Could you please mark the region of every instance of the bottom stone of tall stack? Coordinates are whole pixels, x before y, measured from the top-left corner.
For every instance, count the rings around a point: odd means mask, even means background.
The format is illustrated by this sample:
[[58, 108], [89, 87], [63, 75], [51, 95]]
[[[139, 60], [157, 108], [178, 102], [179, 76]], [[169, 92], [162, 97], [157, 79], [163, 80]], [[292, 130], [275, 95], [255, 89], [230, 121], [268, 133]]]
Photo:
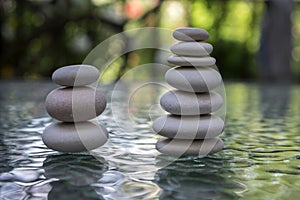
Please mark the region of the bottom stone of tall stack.
[[160, 140], [156, 143], [156, 149], [160, 152], [167, 155], [176, 156], [200, 156], [200, 157], [213, 154], [218, 152], [222, 150], [224, 148], [224, 144], [222, 140], [219, 138], [211, 138], [203, 140], [192, 140], [174, 139], [169, 138]]
[[107, 142], [108, 137], [108, 133], [105, 127], [101, 126], [100, 124], [89, 121], [72, 123], [60, 122], [54, 122], [47, 127], [46, 128], [43, 133], [42, 138], [43, 141], [46, 146], [51, 149], [62, 152], [79, 152], [91, 150], [95, 149], [103, 145]]

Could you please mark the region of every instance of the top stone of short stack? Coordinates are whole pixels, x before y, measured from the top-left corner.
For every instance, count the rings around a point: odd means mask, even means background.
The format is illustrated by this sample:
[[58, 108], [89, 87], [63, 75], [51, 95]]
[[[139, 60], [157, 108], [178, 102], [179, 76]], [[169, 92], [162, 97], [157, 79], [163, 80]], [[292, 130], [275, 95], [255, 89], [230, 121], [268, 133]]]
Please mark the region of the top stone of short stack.
[[56, 84], [64, 86], [83, 86], [91, 84], [97, 81], [99, 77], [100, 73], [99, 73], [98, 69], [93, 66], [89, 65], [71, 65], [63, 67], [62, 67], [56, 70], [52, 75], [52, 79]]
[[209, 34], [206, 30], [198, 28], [177, 28], [173, 33], [173, 37], [178, 40], [181, 41], [203, 41], [208, 39], [209, 38]]

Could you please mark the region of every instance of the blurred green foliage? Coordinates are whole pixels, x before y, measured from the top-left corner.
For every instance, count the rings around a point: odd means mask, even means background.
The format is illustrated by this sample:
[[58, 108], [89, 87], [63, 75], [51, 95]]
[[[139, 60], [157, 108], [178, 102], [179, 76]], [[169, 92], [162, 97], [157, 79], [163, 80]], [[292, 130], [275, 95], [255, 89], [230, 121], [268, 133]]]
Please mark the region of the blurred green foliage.
[[[29, 1], [1, 0], [0, 5], [0, 24], [1, 28], [0, 43], [0, 77], [5, 78], [17, 77], [32, 78], [49, 77], [56, 68], [70, 64], [81, 63], [87, 55], [97, 44], [116, 33], [135, 28], [154, 26], [174, 29], [185, 26], [200, 27], [208, 30], [211, 35], [209, 42], [215, 46], [212, 56], [216, 57], [218, 66], [224, 78], [233, 79], [257, 79], [257, 69], [256, 56], [259, 45], [260, 29], [264, 8], [264, 1], [236, 0], [193, 0], [189, 1], [179, 0], [149, 0], [68, 0], [64, 1], [54, 0], [33, 0]], [[144, 63], [150, 62], [153, 57], [153, 50], [139, 50], [125, 55], [112, 64], [109, 73], [110, 79], [116, 79], [128, 69]], [[300, 15], [298, 2], [293, 15], [293, 33], [294, 41], [293, 60], [294, 72], [300, 81]]]

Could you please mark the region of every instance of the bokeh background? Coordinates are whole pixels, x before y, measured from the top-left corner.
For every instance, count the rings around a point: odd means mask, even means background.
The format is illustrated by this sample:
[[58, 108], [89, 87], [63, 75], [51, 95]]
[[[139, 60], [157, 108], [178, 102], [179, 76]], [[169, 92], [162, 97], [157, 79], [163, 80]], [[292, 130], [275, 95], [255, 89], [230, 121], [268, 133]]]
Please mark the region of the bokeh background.
[[[276, 81], [281, 82], [300, 81], [300, 2], [291, 0], [187, 0], [54, 0], [0, 0], [0, 75], [2, 79], [14, 78], [34, 79], [49, 78], [54, 70], [61, 66], [78, 63], [82, 63], [84, 59], [93, 48], [107, 38], [120, 32], [136, 28], [147, 27], [159, 27], [172, 29], [187, 26], [204, 28], [210, 32], [209, 42], [215, 46], [212, 56], [216, 58], [218, 66], [225, 80], [258, 80], [271, 82]], [[115, 80], [128, 70], [138, 65], [152, 62], [155, 52], [150, 49], [145, 49], [126, 54], [111, 65], [112, 70], [107, 80]]]

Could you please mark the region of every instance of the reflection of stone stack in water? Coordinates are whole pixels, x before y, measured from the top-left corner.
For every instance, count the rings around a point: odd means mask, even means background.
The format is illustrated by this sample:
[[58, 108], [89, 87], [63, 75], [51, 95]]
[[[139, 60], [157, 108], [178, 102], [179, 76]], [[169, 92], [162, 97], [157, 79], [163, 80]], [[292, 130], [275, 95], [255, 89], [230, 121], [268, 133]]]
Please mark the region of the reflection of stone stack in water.
[[224, 122], [220, 117], [210, 114], [222, 108], [223, 100], [220, 94], [212, 91], [222, 83], [221, 74], [211, 67], [215, 65], [215, 59], [209, 56], [213, 49], [212, 45], [200, 41], [208, 39], [209, 35], [207, 31], [196, 28], [181, 28], [174, 31], [173, 35], [175, 39], [183, 41], [172, 46], [171, 51], [179, 56], [172, 56], [168, 58], [168, 62], [180, 66], [168, 70], [165, 76], [167, 82], [178, 90], [169, 91], [162, 96], [160, 103], [163, 109], [170, 113], [155, 120], [153, 124], [153, 129], [160, 135], [167, 137], [169, 139], [164, 139], [157, 142], [156, 147], [160, 152], [175, 155], [202, 155], [211, 154], [220, 151], [223, 147], [223, 141], [216, 137], [222, 133], [224, 126]]
[[163, 167], [156, 171], [153, 182], [157, 184], [162, 190], [158, 199], [186, 199], [209, 200], [239, 199], [239, 192], [245, 191], [246, 187], [231, 177], [224, 176], [224, 174], [231, 174], [234, 172], [229, 168], [224, 167], [225, 163], [224, 159], [207, 158], [197, 159], [178, 159], [171, 163], [169, 163], [169, 159], [165, 161], [161, 160], [157, 160], [157, 165], [160, 165], [158, 161], [168, 162], [169, 165], [163, 165]]
[[95, 157], [91, 155], [79, 155], [61, 154], [59, 155], [51, 155], [47, 156], [43, 163], [44, 175], [46, 179], [55, 179], [57, 180], [50, 183], [52, 187], [48, 195], [48, 199], [78, 199], [78, 197], [82, 197], [79, 199], [103, 199], [102, 193], [97, 194], [96, 187], [93, 187], [92, 184], [97, 184], [98, 180], [102, 178], [104, 173], [108, 171], [108, 164], [103, 157]]
[[97, 81], [99, 77], [99, 72], [95, 67], [87, 65], [73, 65], [60, 68], [54, 72], [52, 77], [53, 81], [63, 87], [58, 88], [49, 93], [46, 100], [46, 109], [50, 116], [62, 122], [54, 122], [44, 130], [43, 137], [43, 141], [45, 145], [54, 150], [65, 152], [77, 152], [91, 150], [103, 145], [107, 140], [108, 134], [106, 129], [97, 123], [86, 121], [96, 117], [102, 113], [106, 106], [106, 100], [104, 96], [101, 92], [91, 85]]

